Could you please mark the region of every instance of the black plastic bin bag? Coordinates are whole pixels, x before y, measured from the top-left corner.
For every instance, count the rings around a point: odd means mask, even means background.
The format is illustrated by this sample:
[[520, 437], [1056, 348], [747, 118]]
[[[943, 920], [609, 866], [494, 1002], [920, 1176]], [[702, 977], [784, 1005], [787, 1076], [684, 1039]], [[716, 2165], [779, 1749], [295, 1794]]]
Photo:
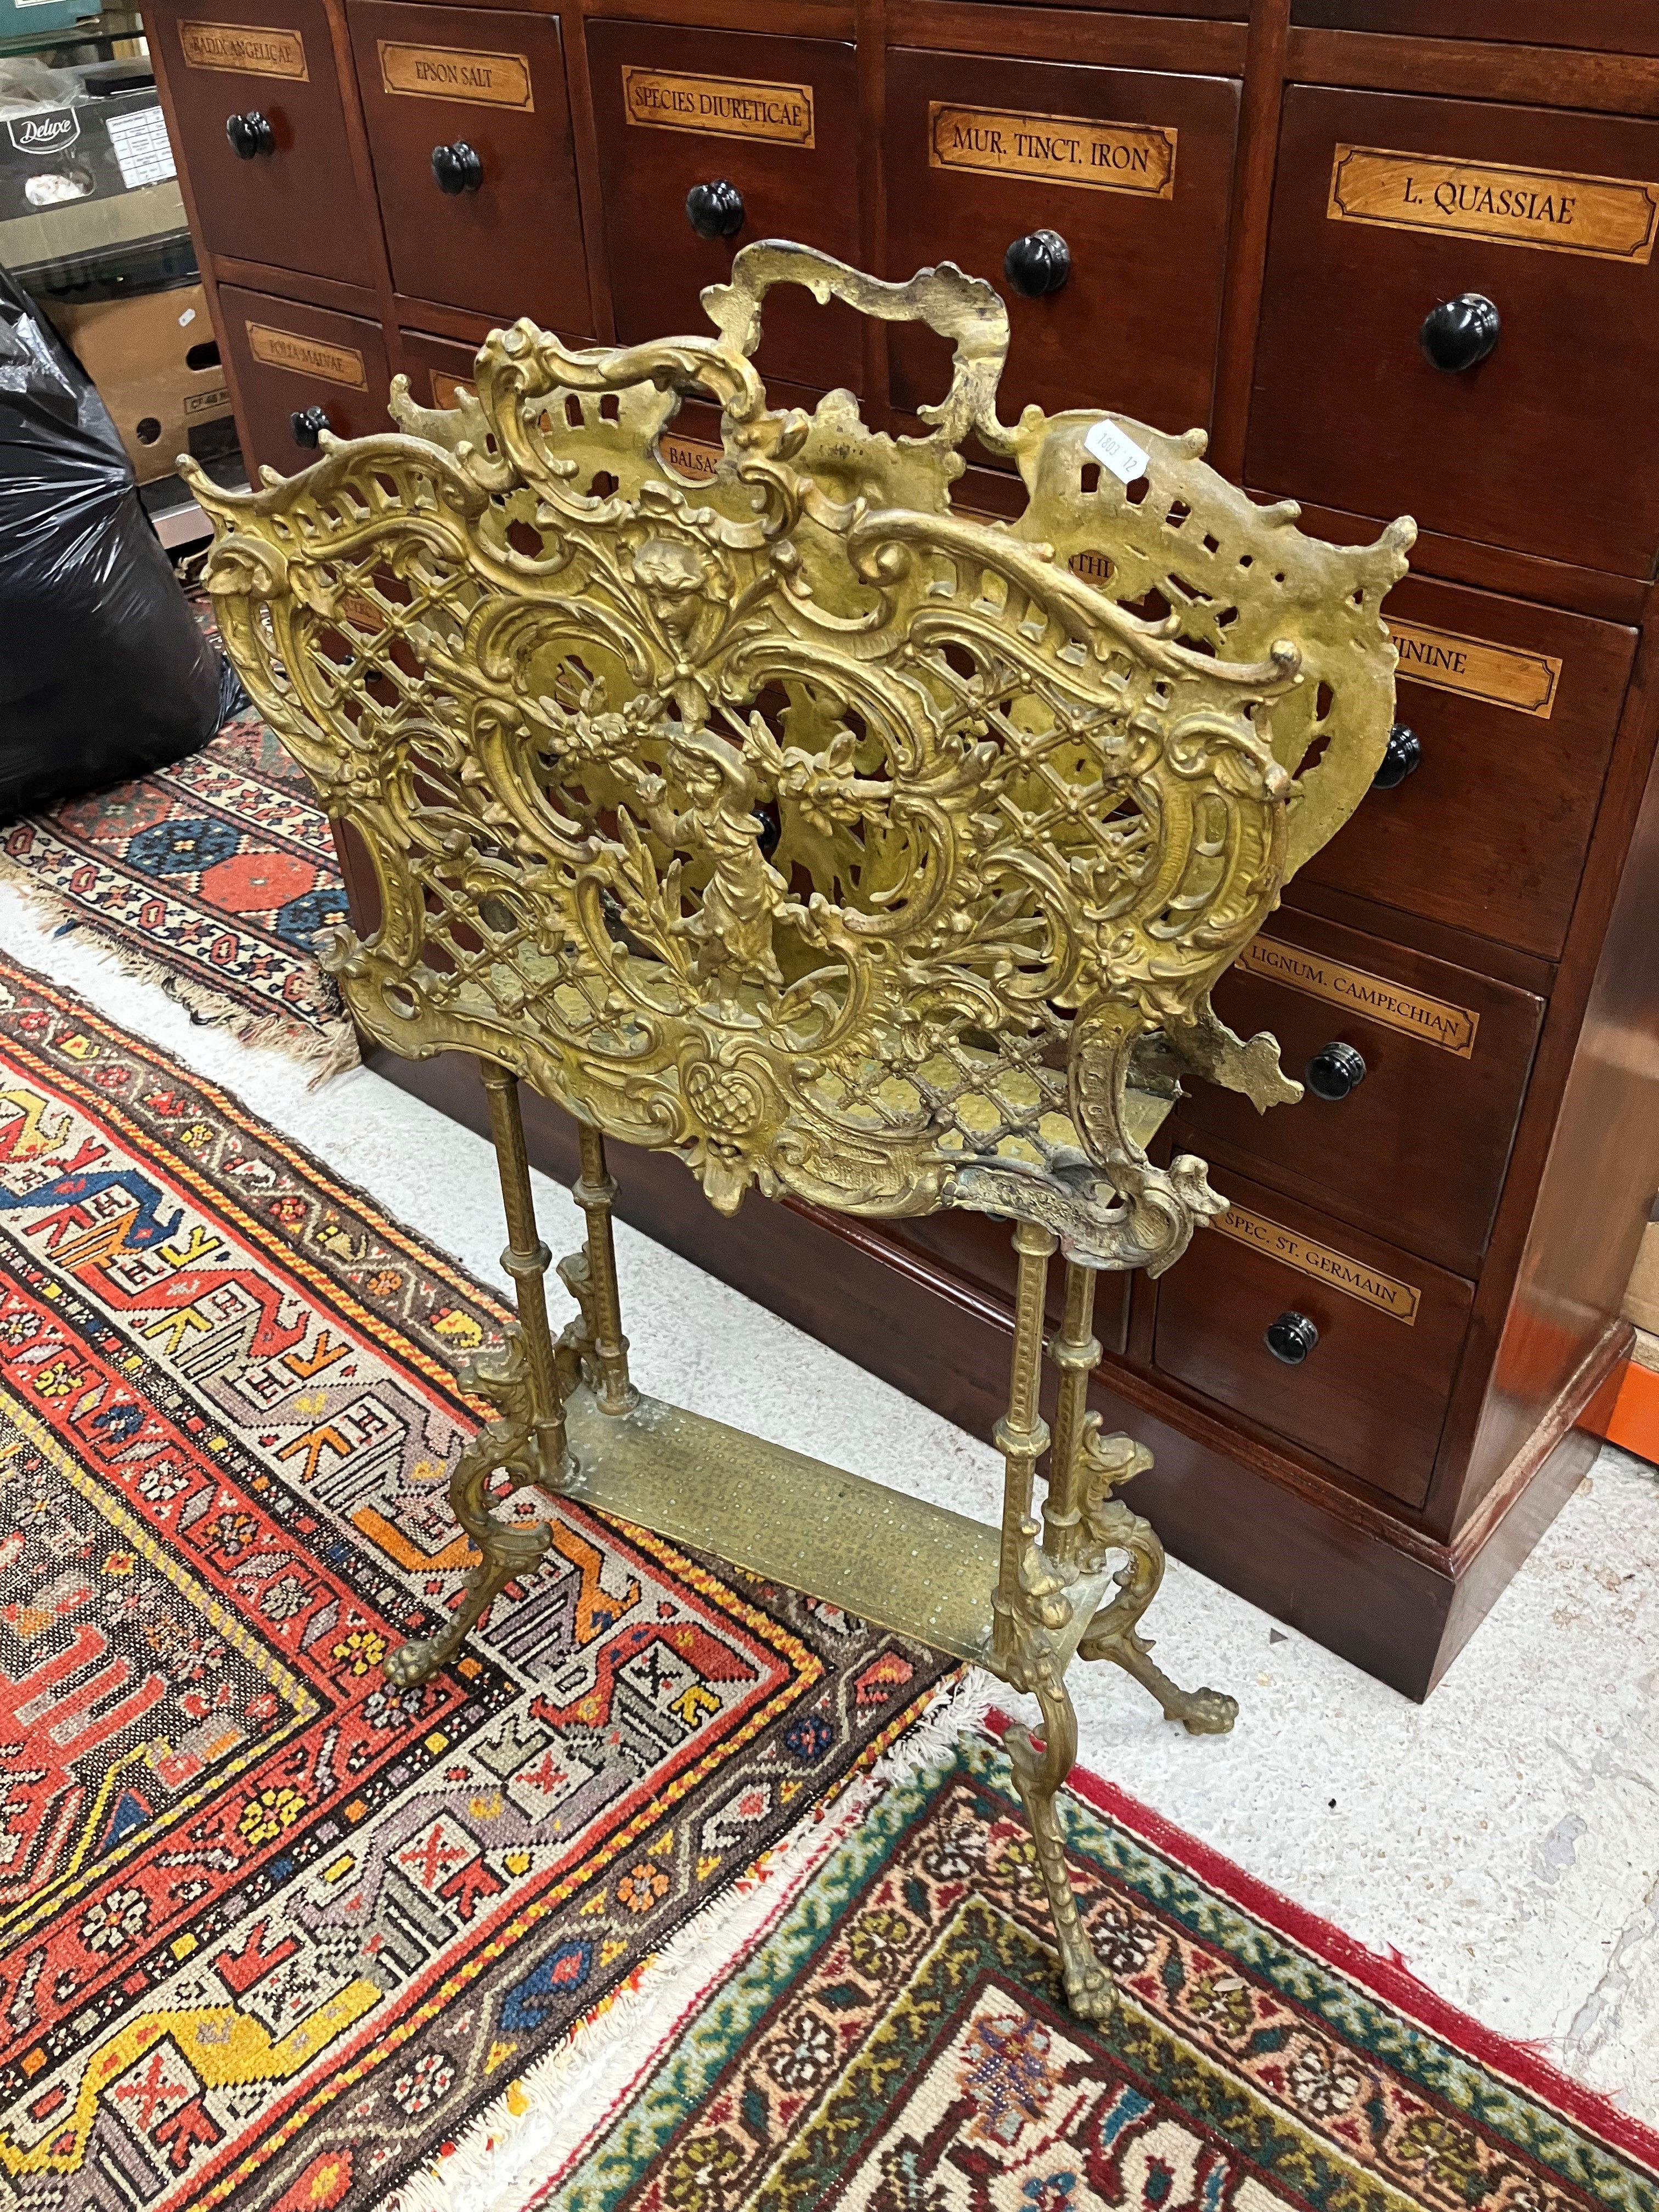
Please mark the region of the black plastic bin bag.
[[221, 655], [195, 620], [142, 505], [122, 443], [95, 388], [25, 291], [0, 269], [0, 822], [181, 758], [212, 737], [221, 720]]

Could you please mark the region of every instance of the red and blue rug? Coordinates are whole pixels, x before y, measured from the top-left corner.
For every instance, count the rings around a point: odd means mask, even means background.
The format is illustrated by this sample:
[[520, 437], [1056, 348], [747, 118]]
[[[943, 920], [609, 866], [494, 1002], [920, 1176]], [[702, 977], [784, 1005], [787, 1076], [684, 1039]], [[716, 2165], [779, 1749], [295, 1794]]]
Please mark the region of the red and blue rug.
[[233, 720], [199, 752], [145, 777], [76, 799], [0, 831], [0, 868], [66, 933], [93, 939], [128, 971], [158, 982], [199, 1022], [229, 1027], [242, 1042], [275, 1046], [315, 1066], [319, 1079], [357, 1061], [356, 1037], [335, 985], [309, 950], [317, 927], [344, 917], [346, 897], [331, 831], [307, 780], [257, 714]]
[[0, 958], [0, 2202], [19, 2212], [364, 2212], [438, 2154], [751, 1863], [896, 1736], [946, 1670], [934, 1654], [574, 1506], [558, 1506], [550, 1561], [530, 1587], [510, 1586], [459, 1662], [417, 1689], [393, 1688], [380, 1662], [457, 1603], [469, 1556], [446, 1504], [445, 1472], [480, 1414], [453, 1382], [454, 1355], [488, 1342], [507, 1318], [497, 1299], [240, 1105], [42, 980]]

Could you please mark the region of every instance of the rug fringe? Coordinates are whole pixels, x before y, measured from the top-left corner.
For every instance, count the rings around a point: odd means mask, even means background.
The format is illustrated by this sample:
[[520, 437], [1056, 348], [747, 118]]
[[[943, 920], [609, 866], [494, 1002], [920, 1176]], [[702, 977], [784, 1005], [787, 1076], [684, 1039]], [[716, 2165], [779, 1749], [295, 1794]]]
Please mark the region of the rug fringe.
[[988, 1720], [1001, 1686], [990, 1674], [973, 1666], [964, 1666], [957, 1675], [943, 1683], [917, 1719], [871, 1767], [871, 1780], [879, 1788], [889, 1788], [953, 1761], [963, 1735], [989, 1735]]
[[199, 1025], [228, 1029], [235, 1042], [250, 1048], [274, 1049], [314, 1070], [307, 1086], [313, 1091], [333, 1077], [361, 1064], [356, 1032], [347, 1017], [321, 1030], [277, 1012], [254, 1014], [240, 1008], [223, 993], [108, 936], [82, 906], [35, 878], [26, 866], [0, 850], [0, 880], [15, 886], [26, 906], [58, 935], [84, 933], [97, 960], [136, 980], [157, 986]]
[[[704, 1907], [571, 2028], [563, 2045], [546, 2055], [483, 2111], [453, 2149], [380, 2202], [375, 2212], [523, 2212], [591, 2138], [715, 1978], [751, 1947], [884, 1791], [920, 1772], [950, 1762], [962, 1733], [983, 1732], [996, 1686], [978, 1669], [968, 1668], [940, 1686], [920, 1716], [885, 1753], [758, 1858], [726, 1893]], [[625, 2080], [615, 2080], [619, 2046], [629, 2046]]]

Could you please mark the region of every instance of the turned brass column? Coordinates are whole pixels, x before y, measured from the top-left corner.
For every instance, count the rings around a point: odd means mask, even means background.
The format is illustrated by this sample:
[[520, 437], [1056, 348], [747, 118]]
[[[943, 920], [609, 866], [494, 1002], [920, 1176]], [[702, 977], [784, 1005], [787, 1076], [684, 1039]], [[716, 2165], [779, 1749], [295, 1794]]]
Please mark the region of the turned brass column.
[[994, 1599], [994, 1651], [1006, 1660], [1017, 1641], [1016, 1613], [1020, 1596], [1019, 1570], [1031, 1513], [1036, 1466], [1049, 1443], [1049, 1431], [1039, 1411], [1042, 1363], [1044, 1307], [1048, 1262], [1058, 1242], [1052, 1231], [1021, 1221], [1013, 1231], [1012, 1243], [1018, 1259], [1015, 1326], [1007, 1410], [993, 1429], [994, 1440], [1005, 1458], [1005, 1482], [997, 1591]]
[[611, 1220], [616, 1184], [609, 1176], [603, 1136], [598, 1129], [583, 1121], [579, 1127], [582, 1171], [571, 1193], [586, 1219], [587, 1279], [594, 1335], [592, 1352], [600, 1376], [599, 1402], [606, 1413], [625, 1413], [635, 1398], [628, 1368], [628, 1338], [623, 1334]]
[[1097, 1272], [1068, 1261], [1065, 1268], [1065, 1306], [1061, 1328], [1049, 1346], [1049, 1357], [1059, 1371], [1055, 1425], [1044, 1515], [1045, 1549], [1055, 1561], [1075, 1559], [1081, 1545], [1082, 1492], [1082, 1441], [1089, 1378], [1102, 1358], [1102, 1346], [1091, 1332]]
[[513, 1277], [531, 1389], [533, 1430], [548, 1477], [556, 1480], [563, 1469], [566, 1457], [565, 1426], [555, 1370], [554, 1351], [547, 1310], [544, 1279], [552, 1255], [538, 1233], [516, 1076], [499, 1063], [480, 1058], [479, 1069], [486, 1092], [509, 1241], [500, 1256], [502, 1267]]

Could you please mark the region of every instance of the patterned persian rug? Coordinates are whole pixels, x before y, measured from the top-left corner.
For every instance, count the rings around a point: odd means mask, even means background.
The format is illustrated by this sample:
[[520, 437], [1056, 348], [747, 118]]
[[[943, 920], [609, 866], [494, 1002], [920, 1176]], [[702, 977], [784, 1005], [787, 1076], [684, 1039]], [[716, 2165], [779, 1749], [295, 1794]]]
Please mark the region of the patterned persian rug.
[[882, 1795], [744, 1959], [681, 2016], [655, 2023], [656, 2054], [631, 2089], [528, 2201], [558, 2212], [1651, 2212], [1659, 2200], [1659, 2138], [1437, 2002], [1426, 1990], [1097, 1784], [1111, 1818], [1073, 1799], [1067, 1807], [1073, 1884], [1121, 1996], [1110, 2025], [1090, 2030], [1064, 2010], [1032, 1846], [1000, 1752], [967, 1741], [950, 1767]]
[[331, 835], [307, 779], [256, 714], [233, 720], [200, 751], [154, 774], [72, 800], [0, 830], [0, 870], [61, 927], [92, 937], [127, 971], [159, 982], [200, 1022], [230, 1027], [242, 1042], [277, 1047], [315, 1067], [318, 1080], [357, 1062], [356, 1040], [336, 987], [309, 951], [315, 929], [344, 915], [346, 899]]
[[0, 2203], [10, 2212], [368, 2208], [435, 2157], [709, 1902], [900, 1734], [945, 1672], [933, 1654], [574, 1507], [556, 1509], [551, 1565], [500, 1601], [465, 1657], [420, 1689], [394, 1690], [379, 1662], [456, 1601], [467, 1555], [444, 1504], [444, 1472], [477, 1417], [450, 1379], [455, 1353], [488, 1340], [505, 1318], [495, 1297], [239, 1106], [40, 979], [0, 958]]

